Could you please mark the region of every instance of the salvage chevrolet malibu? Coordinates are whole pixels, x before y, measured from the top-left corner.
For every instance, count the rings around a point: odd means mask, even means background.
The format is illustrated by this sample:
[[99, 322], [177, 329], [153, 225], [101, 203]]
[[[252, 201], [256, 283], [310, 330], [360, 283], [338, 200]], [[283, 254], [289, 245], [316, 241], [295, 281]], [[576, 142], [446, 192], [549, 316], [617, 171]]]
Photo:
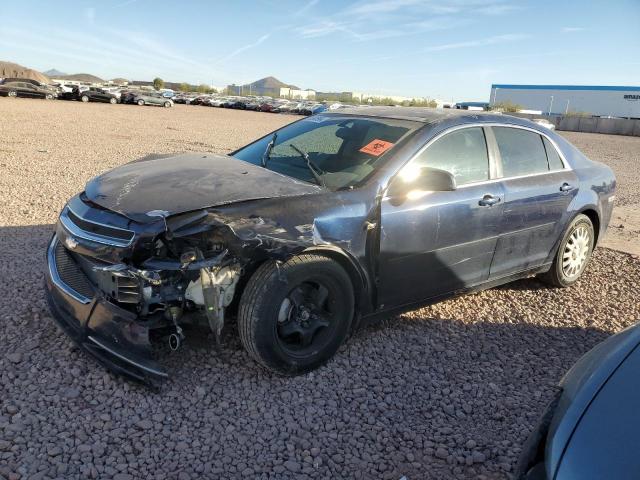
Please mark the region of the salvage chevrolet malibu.
[[86, 351], [115, 371], [152, 383], [167, 374], [151, 351], [150, 332], [159, 329], [176, 349], [181, 343], [185, 323], [208, 325], [218, 340], [227, 318], [236, 318], [239, 337], [248, 354], [267, 369], [287, 374], [305, 373], [330, 359], [353, 329], [368, 320], [535, 274], [556, 287], [567, 287], [577, 281], [587, 266], [593, 249], [606, 230], [614, 203], [615, 179], [610, 168], [589, 160], [558, 134], [527, 120], [501, 115], [413, 108], [374, 107], [327, 112], [294, 122], [228, 155], [198, 154], [146, 157], [97, 176], [63, 208], [49, 247], [46, 281], [50, 306], [59, 325]]

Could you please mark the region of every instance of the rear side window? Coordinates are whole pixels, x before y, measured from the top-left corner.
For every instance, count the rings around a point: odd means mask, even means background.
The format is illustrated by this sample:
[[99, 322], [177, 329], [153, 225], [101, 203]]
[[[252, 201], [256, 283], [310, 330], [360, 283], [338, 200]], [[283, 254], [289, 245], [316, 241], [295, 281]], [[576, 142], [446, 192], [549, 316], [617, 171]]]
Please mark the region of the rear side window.
[[436, 141], [431, 145], [415, 159], [413, 165], [420, 167], [429, 167], [444, 170], [453, 174], [458, 185], [488, 180], [489, 176], [489, 162], [486, 143], [483, 130], [479, 127], [470, 127], [447, 134]]
[[541, 135], [527, 130], [507, 127], [493, 127], [494, 132], [499, 149], [502, 162], [503, 174], [504, 177], [510, 177], [542, 173], [549, 171], [549, 166], [544, 146]]
[[543, 140], [547, 155], [550, 170], [554, 171], [555, 170], [559, 170], [564, 168], [564, 165], [555, 147], [547, 138], [543, 137]]

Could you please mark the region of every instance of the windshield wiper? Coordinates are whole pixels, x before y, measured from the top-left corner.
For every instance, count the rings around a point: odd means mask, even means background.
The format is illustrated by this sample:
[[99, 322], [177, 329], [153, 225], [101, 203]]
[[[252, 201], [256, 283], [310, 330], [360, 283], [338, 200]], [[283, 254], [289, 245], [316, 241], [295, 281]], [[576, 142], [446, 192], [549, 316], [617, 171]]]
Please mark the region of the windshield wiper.
[[270, 155], [273, 148], [275, 144], [277, 137], [277, 132], [274, 132], [271, 141], [268, 143], [264, 153], [262, 157], [261, 162], [262, 167], [266, 168], [267, 167], [267, 163], [270, 159]]
[[292, 143], [288, 145], [298, 152], [305, 161], [308, 168], [311, 172], [316, 181], [321, 185], [326, 188], [325, 180], [320, 176], [326, 172], [319, 167], [312, 161], [307, 153]]

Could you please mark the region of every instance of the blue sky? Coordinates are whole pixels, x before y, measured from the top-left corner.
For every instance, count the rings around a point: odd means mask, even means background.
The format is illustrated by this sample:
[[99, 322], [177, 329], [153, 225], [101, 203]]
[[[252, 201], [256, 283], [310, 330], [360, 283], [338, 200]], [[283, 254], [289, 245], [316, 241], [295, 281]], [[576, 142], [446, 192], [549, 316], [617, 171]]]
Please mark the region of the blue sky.
[[491, 83], [640, 85], [640, 0], [615, 1], [423, 0], [376, 0], [351, 2], [335, 0], [258, 0], [241, 2], [132, 0], [65, 0], [61, 2], [24, 0], [4, 2], [0, 15], [0, 60], [11, 61], [43, 71], [53, 68], [69, 73], [91, 73], [104, 78], [122, 77], [144, 81], [159, 76], [166, 80], [219, 85], [247, 82], [269, 75], [300, 87], [326, 91], [354, 90], [372, 93], [424, 96], [460, 100], [488, 100]]

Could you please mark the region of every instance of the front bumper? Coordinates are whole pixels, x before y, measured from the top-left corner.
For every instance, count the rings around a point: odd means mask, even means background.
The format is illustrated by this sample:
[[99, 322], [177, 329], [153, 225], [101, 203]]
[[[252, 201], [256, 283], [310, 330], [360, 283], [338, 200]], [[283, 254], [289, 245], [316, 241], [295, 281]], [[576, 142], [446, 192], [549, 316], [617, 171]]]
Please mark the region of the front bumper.
[[167, 373], [158, 362], [153, 359], [148, 328], [136, 321], [136, 315], [106, 300], [103, 294], [94, 287], [76, 263], [73, 257], [59, 241], [57, 235], [53, 235], [47, 251], [47, 259], [48, 267], [45, 274], [45, 282], [49, 306], [58, 326], [79, 346], [114, 373], [121, 374], [154, 387], [159, 381], [167, 377]]

